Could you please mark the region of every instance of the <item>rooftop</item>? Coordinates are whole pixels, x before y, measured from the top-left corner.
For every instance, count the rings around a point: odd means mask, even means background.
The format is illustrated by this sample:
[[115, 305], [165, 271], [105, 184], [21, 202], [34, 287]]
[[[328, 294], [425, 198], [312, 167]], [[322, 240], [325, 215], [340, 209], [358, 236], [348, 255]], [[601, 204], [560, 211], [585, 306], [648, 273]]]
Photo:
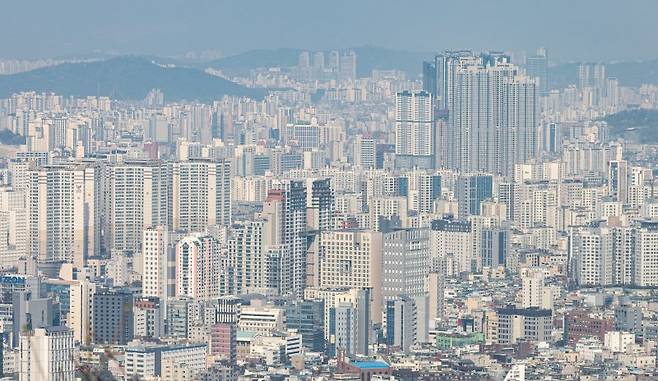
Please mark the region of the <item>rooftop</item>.
[[350, 364], [361, 369], [384, 369], [389, 368], [388, 364], [382, 361], [355, 361]]

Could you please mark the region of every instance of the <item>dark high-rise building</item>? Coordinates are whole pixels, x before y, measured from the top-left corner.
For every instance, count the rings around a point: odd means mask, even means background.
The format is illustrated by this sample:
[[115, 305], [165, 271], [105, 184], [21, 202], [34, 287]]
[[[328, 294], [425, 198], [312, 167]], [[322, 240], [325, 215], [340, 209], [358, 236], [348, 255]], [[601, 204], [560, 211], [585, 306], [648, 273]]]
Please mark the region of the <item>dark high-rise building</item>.
[[413, 299], [405, 295], [401, 295], [395, 299], [386, 301], [386, 331], [385, 335], [387, 345], [398, 348], [405, 352], [409, 350], [410, 346], [414, 344], [417, 339], [416, 335], [418, 320], [416, 303]]
[[93, 342], [96, 344], [107, 344], [124, 345], [133, 339], [134, 334], [133, 315], [133, 295], [131, 291], [126, 289], [107, 289], [95, 293], [93, 299], [93, 316], [92, 320], [93, 334]]
[[333, 220], [335, 208], [335, 199], [333, 190], [331, 184], [331, 178], [321, 179], [313, 180], [310, 185], [311, 189], [309, 194], [311, 198], [309, 207], [318, 210], [318, 219], [317, 224], [318, 230], [323, 231], [333, 229]]
[[537, 78], [538, 80], [539, 91], [541, 95], [546, 95], [549, 89], [548, 76], [548, 56], [546, 51], [543, 47], [537, 50], [536, 54], [532, 56], [527, 58], [526, 65], [526, 71], [528, 76], [532, 78]]
[[305, 348], [314, 352], [323, 352], [325, 348], [324, 333], [324, 304], [322, 300], [296, 300], [286, 304], [286, 328], [295, 330], [302, 335], [302, 342]]
[[375, 161], [375, 165], [376, 169], [384, 169], [386, 162], [386, 154], [395, 154], [395, 144], [377, 144], [376, 146]]
[[459, 213], [459, 217], [463, 218], [469, 215], [479, 215], [481, 210], [481, 202], [491, 198], [493, 193], [493, 178], [491, 175], [481, 174], [469, 175], [460, 176], [457, 181], [457, 194]]
[[483, 267], [488, 267], [495, 268], [499, 266], [505, 266], [505, 262], [509, 249], [510, 242], [509, 241], [509, 231], [507, 230], [496, 228], [482, 230], [482, 242], [481, 246], [482, 264]]
[[551, 122], [544, 125], [544, 151], [552, 153], [557, 153], [561, 148], [561, 143], [560, 124], [555, 122]]
[[423, 64], [422, 79], [423, 87], [423, 91], [430, 93], [435, 94], [437, 85], [436, 78], [437, 73], [436, 66], [434, 62], [430, 62], [424, 61]]

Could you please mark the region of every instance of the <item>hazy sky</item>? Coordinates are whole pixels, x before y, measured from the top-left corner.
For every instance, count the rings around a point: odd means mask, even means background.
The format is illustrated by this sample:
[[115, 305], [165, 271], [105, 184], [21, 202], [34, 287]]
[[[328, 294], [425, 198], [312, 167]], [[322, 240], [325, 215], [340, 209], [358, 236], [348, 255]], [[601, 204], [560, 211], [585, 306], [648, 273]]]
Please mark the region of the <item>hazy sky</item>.
[[451, 0], [323, 0], [213, 0], [14, 0], [3, 2], [0, 23], [0, 57], [48, 57], [86, 54], [96, 50], [139, 54], [180, 55], [188, 51], [217, 50], [230, 54], [252, 49], [289, 47], [314, 49], [343, 48], [367, 44], [414, 51], [430, 52], [451, 48], [533, 51], [538, 46], [547, 46], [552, 59], [561, 61], [574, 60], [607, 60], [658, 58], [658, 0]]

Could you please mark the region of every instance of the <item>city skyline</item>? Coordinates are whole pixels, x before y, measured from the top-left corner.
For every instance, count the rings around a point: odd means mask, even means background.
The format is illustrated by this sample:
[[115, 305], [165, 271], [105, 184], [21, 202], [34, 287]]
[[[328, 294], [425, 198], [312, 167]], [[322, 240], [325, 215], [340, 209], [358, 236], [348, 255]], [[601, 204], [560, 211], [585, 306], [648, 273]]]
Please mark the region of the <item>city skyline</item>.
[[[119, 1], [112, 3], [47, 4], [27, 13], [24, 4], [6, 4], [10, 16], [29, 14], [30, 18], [8, 17], [0, 27], [0, 41], [9, 40], [4, 53], [18, 57], [23, 50], [51, 58], [0, 60], [0, 379], [24, 381], [127, 380], [164, 381], [512, 381], [557, 380], [639, 381], [658, 380], [658, 60], [634, 63], [636, 55], [651, 55], [658, 3], [636, 3], [637, 8], [608, 1], [502, 2], [301, 2]], [[139, 52], [141, 56], [52, 58], [91, 48]], [[226, 51], [264, 47], [270, 49], [216, 60], [218, 52], [190, 53], [211, 45]], [[334, 48], [372, 42], [404, 51], [372, 47]], [[181, 60], [154, 57], [184, 50]], [[555, 65], [570, 55], [589, 59]], [[290, 44], [307, 49], [275, 49]], [[432, 53], [408, 53], [429, 47]], [[629, 61], [609, 63], [616, 56]]]

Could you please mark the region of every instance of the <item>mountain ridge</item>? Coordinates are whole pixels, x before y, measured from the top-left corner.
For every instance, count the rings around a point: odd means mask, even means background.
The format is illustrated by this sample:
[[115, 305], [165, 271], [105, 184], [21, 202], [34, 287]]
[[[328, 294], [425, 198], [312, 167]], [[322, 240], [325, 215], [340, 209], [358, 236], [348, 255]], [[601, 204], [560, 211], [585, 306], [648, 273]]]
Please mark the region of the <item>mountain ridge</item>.
[[137, 56], [122, 56], [114, 58], [90, 62], [61, 64], [9, 75], [0, 75], [0, 97], [8, 97], [15, 93], [23, 91], [38, 91], [53, 92], [61, 95], [81, 97], [97, 95], [122, 100], [142, 100], [152, 88], [162, 89], [167, 100], [189, 100], [210, 101], [221, 98], [225, 95], [244, 96], [260, 99], [267, 93], [265, 89], [248, 88], [220, 77], [214, 76], [196, 68], [161, 64], [157, 64], [158, 60]]

